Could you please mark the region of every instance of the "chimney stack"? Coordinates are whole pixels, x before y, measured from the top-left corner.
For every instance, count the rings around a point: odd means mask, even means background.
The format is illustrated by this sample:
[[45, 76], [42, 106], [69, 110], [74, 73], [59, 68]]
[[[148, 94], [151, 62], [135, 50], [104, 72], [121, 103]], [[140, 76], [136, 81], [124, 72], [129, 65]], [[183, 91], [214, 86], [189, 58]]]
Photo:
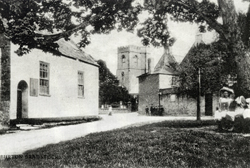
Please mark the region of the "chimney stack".
[[152, 58], [148, 58], [147, 63], [148, 61], [148, 73], [151, 74], [152, 72], [153, 67], [154, 69], [153, 65], [154, 67], [153, 63], [154, 65], [154, 59]]

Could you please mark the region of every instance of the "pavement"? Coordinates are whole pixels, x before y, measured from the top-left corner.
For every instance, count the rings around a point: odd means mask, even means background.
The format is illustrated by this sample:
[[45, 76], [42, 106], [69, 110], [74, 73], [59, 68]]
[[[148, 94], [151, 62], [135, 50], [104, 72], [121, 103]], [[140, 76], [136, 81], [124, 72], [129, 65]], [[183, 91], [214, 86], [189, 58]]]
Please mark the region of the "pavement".
[[[76, 138], [83, 137], [91, 133], [100, 132], [126, 127], [136, 124], [143, 124], [159, 122], [167, 120], [195, 120], [197, 117], [170, 117], [148, 116], [138, 115], [138, 113], [123, 113], [119, 114], [113, 114], [112, 116], [104, 115], [100, 115], [103, 119], [101, 120], [87, 123], [83, 123], [75, 125], [60, 126], [51, 128], [30, 130], [28, 131], [21, 131], [13, 133], [0, 135], [0, 155], [15, 155], [22, 154], [26, 151], [38, 148], [45, 146], [49, 144], [55, 144], [64, 141], [71, 140]], [[213, 117], [203, 117], [202, 120], [211, 119]]]

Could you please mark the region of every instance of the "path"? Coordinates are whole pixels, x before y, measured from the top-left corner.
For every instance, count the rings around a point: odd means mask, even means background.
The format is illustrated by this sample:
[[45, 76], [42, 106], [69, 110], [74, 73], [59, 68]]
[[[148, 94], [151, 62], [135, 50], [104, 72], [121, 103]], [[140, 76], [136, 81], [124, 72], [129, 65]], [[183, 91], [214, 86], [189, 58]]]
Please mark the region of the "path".
[[80, 137], [82, 137], [88, 134], [96, 132], [106, 131], [114, 129], [120, 128], [134, 124], [141, 123], [149, 123], [158, 122], [166, 120], [179, 120], [183, 119], [188, 120], [195, 120], [195, 117], [161, 117], [141, 116], [136, 113], [124, 113], [122, 114], [114, 114], [111, 116], [105, 115], [101, 115], [102, 119], [103, 120], [87, 123], [78, 124], [76, 125], [60, 126], [47, 129], [43, 129], [17, 132], [12, 134], [8, 134], [0, 135], [0, 155], [6, 155], [21, 154], [28, 150], [34, 149], [45, 146], [45, 145], [58, 143], [62, 141], [71, 140]]

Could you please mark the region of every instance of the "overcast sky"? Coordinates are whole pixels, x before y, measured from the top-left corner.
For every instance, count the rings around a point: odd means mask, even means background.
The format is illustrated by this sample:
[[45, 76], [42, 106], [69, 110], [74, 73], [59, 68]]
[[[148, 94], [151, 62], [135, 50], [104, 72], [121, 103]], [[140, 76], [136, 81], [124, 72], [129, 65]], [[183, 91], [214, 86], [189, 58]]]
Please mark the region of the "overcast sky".
[[[141, 39], [136, 36], [136, 30], [134, 34], [123, 31], [124, 32], [118, 32], [115, 30], [110, 33], [111, 34], [105, 35], [91, 35], [91, 44], [85, 47], [84, 51], [89, 54], [93, 56], [96, 60], [101, 59], [106, 61], [108, 67], [114, 75], [116, 74], [117, 64], [117, 48], [121, 46], [125, 46], [132, 45], [142, 46]], [[197, 25], [188, 23], [179, 23], [173, 22], [168, 22], [169, 29], [172, 35], [177, 40], [172, 48], [172, 52], [178, 62], [180, 62], [184, 57], [194, 42], [195, 40], [195, 36], [198, 31]], [[154, 60], [155, 65], [163, 53], [163, 49], [159, 48], [149, 47], [148, 50], [150, 52], [151, 56]], [[242, 11], [246, 12], [248, 8], [248, 3], [244, 2], [241, 0], [235, 0], [235, 5], [238, 11]], [[207, 43], [211, 42], [215, 37], [215, 33], [208, 33], [203, 35], [203, 40]], [[141, 17], [144, 18], [143, 14]], [[217, 0], [212, 0], [215, 1]]]

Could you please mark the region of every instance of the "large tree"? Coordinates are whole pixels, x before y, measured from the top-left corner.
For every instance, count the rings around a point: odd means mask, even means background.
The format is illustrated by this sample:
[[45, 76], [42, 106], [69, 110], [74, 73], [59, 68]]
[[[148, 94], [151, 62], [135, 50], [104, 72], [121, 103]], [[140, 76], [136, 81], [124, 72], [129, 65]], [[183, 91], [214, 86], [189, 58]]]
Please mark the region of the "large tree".
[[[223, 47], [219, 52], [224, 53], [222, 58], [230, 67], [228, 74], [238, 74], [238, 83], [240, 83], [240, 88], [246, 92], [248, 91], [250, 84], [250, 66], [249, 52], [247, 46], [248, 37], [243, 38], [240, 25], [238, 21], [239, 15], [236, 11], [233, 0], [217, 0], [218, 4], [212, 3], [208, 0], [145, 0], [143, 5], [136, 3], [132, 0], [7, 0], [0, 0], [0, 22], [1, 32], [6, 34], [13, 43], [21, 45], [18, 53], [21, 55], [33, 48], [39, 48], [45, 51], [49, 51], [53, 52], [57, 47], [55, 41], [62, 37], [67, 39], [73, 34], [77, 33], [82, 36], [80, 47], [89, 44], [89, 35], [95, 33], [108, 33], [114, 29], [125, 29], [129, 31], [133, 30], [139, 22], [138, 15], [144, 10], [149, 12], [148, 18], [142, 25], [144, 26], [137, 32], [142, 39], [143, 44], [147, 45], [150, 43], [156, 46], [163, 46], [172, 45], [174, 42], [170, 35], [167, 25], [169, 18], [175, 21], [184, 22], [194, 22], [200, 25], [200, 31], [211, 30], [215, 30], [219, 35], [220, 41]], [[244, 31], [249, 35], [249, 26]], [[222, 17], [222, 23], [218, 22], [218, 17]], [[93, 29], [88, 29], [90, 25]]]
[[121, 100], [123, 103], [127, 103], [130, 99], [130, 96], [127, 89], [123, 87], [119, 86], [119, 82], [117, 79], [107, 67], [105, 61], [101, 60], [98, 60], [97, 63], [98, 63], [100, 67], [99, 68], [99, 104], [102, 105], [106, 104], [119, 103]]
[[[140, 34], [146, 44], [150, 42], [157, 45], [171, 45], [171, 41], [165, 39], [171, 39], [167, 32], [167, 27], [165, 26], [166, 19], [166, 15], [169, 15], [171, 20], [182, 22], [194, 22], [200, 25], [200, 31], [215, 30], [219, 36], [218, 46], [216, 55], [224, 62], [226, 62], [227, 70], [227, 74], [233, 75], [237, 74], [238, 78], [238, 85], [245, 94], [248, 94], [250, 83], [250, 63], [248, 47], [249, 35], [249, 13], [246, 15], [239, 15], [236, 11], [233, 0], [217, 0], [218, 5], [207, 0], [203, 0], [199, 2], [195, 0], [177, 0], [179, 1], [171, 0], [164, 1], [158, 0], [146, 0], [145, 7], [151, 14], [151, 18], [150, 18], [144, 22], [144, 27], [140, 30]], [[222, 23], [218, 22], [218, 18], [222, 18]], [[166, 38], [161, 38], [167, 35]], [[242, 24], [243, 21], [246, 24]]]
[[133, 7], [132, 4], [132, 0], [0, 0], [0, 33], [5, 33], [15, 45], [19, 43], [20, 47], [17, 53], [21, 55], [30, 51], [30, 49], [37, 48], [47, 51], [53, 52], [59, 46], [54, 42], [61, 38], [67, 39], [74, 34], [81, 36], [80, 46], [83, 47], [90, 43], [89, 35], [96, 33], [108, 33], [114, 29], [123, 30], [121, 29], [132, 30], [138, 21], [137, 16], [141, 10], [141, 6]]

